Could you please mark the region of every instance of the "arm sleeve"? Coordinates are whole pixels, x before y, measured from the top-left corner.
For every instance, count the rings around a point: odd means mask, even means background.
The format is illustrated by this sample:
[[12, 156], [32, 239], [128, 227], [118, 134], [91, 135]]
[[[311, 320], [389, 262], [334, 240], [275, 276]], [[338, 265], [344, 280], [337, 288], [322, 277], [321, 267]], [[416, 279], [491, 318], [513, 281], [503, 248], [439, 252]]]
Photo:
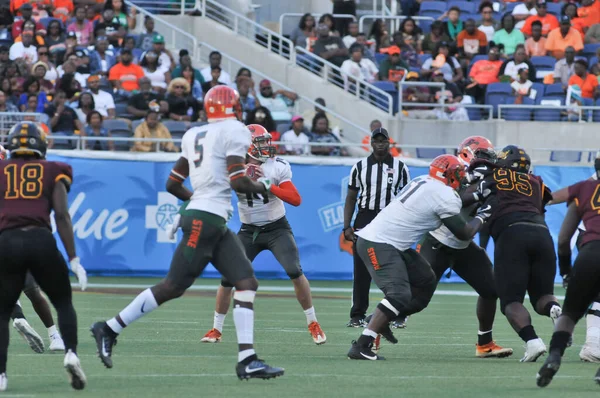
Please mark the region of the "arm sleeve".
[[72, 167], [66, 163], [60, 162], [54, 162], [55, 168], [55, 173], [54, 180], [55, 184], [61, 181], [64, 183], [68, 193], [69, 193], [73, 178]]
[[352, 167], [349, 178], [349, 182], [348, 189], [358, 191], [359, 189], [359, 180], [358, 169], [357, 167], [358, 163]]
[[285, 202], [294, 206], [299, 206], [301, 203], [301, 197], [295, 186], [290, 179], [288, 181], [281, 183], [279, 186], [275, 185], [271, 185], [271, 192], [277, 197]]

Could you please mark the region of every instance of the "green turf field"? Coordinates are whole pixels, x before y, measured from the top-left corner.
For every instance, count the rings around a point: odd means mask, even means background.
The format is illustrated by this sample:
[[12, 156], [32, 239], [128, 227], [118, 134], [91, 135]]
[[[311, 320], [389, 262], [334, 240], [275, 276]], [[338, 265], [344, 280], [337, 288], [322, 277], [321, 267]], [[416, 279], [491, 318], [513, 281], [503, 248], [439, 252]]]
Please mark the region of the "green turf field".
[[[63, 354], [34, 354], [16, 333], [12, 333], [8, 364], [9, 390], [0, 397], [20, 396], [53, 397], [85, 396], [94, 397], [341, 397], [345, 396], [380, 397], [587, 397], [598, 396], [600, 389], [592, 380], [598, 365], [579, 362], [578, 353], [585, 334], [583, 323], [576, 331], [574, 347], [568, 350], [559, 375], [549, 387], [543, 390], [535, 387], [535, 374], [541, 363], [523, 364], [518, 362], [524, 351], [522, 343], [499, 312], [494, 330], [495, 339], [499, 344], [514, 348], [515, 354], [507, 359], [478, 359], [474, 357], [477, 327], [475, 315], [475, 296], [436, 295], [425, 311], [410, 318], [407, 329], [394, 331], [400, 342], [396, 347], [384, 342], [380, 353], [388, 360], [376, 362], [347, 360], [346, 355], [352, 340], [358, 337], [360, 329], [346, 328], [350, 301], [350, 293], [318, 291], [314, 300], [318, 318], [329, 340], [322, 346], [314, 345], [307, 331], [304, 315], [291, 292], [260, 293], [255, 305], [256, 313], [255, 341], [258, 354], [272, 365], [285, 367], [286, 375], [274, 380], [239, 381], [235, 375], [236, 352], [235, 335], [231, 314], [225, 319], [224, 342], [217, 344], [199, 343], [199, 339], [212, 325], [214, 303], [213, 292], [194, 292], [164, 306], [125, 330], [114, 350], [114, 369], [106, 370], [95, 355], [96, 349], [88, 331], [90, 323], [112, 316], [134, 297], [134, 290], [105, 293], [95, 288], [90, 292], [74, 294], [78, 314], [80, 337], [79, 355], [88, 378], [88, 385], [83, 392], [71, 391], [62, 368]], [[552, 330], [552, 321], [536, 315], [533, 320], [538, 332], [548, 346]], [[90, 283], [115, 283], [152, 284], [154, 279], [90, 278]], [[47, 341], [47, 334], [26, 298], [22, 300], [29, 321]], [[319, 282], [312, 285], [321, 288], [349, 288], [349, 283]], [[447, 293], [469, 291], [467, 287], [455, 285], [441, 285]], [[263, 283], [264, 288], [276, 286], [291, 287], [288, 281]], [[215, 280], [199, 280], [197, 285], [215, 285]], [[371, 295], [374, 304], [382, 296], [375, 293]]]

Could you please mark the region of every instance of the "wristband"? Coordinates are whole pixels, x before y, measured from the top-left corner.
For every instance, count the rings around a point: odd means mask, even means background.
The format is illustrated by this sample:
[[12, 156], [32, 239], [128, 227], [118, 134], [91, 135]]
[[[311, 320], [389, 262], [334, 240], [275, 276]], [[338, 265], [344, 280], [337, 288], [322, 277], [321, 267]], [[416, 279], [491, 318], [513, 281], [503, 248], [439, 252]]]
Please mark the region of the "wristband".
[[353, 227], [349, 226], [342, 229], [344, 230], [341, 231], [345, 232], [347, 230], [352, 228]]
[[570, 273], [571, 269], [571, 253], [567, 254], [558, 254], [559, 270], [561, 275], [566, 275]]

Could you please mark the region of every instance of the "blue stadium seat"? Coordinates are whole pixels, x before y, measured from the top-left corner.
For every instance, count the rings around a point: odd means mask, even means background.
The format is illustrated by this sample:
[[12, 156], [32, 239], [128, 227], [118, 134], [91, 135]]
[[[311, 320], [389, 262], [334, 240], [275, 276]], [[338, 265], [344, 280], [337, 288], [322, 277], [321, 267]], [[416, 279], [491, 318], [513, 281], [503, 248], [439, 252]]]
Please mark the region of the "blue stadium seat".
[[145, 120], [143, 119], [140, 119], [132, 121], [131, 131], [135, 133], [136, 128]]
[[290, 130], [291, 128], [291, 120], [284, 120], [280, 121], [277, 121], [276, 124], [276, 131], [282, 134]]
[[[398, 112], [399, 107], [398, 100], [398, 91], [395, 83], [387, 81], [376, 81], [371, 83], [376, 87], [384, 91], [392, 96], [392, 100], [393, 102], [392, 107], [394, 113]], [[375, 94], [372, 94], [371, 97], [382, 109], [387, 110], [388, 108], [388, 101]]]
[[[504, 10], [503, 14], [509, 13], [513, 13], [512, 12], [517, 5], [521, 3], [519, 2], [512, 2], [510, 3], [506, 3], [506, 7]], [[498, 19], [499, 22], [502, 19]]]
[[417, 21], [417, 25], [422, 29], [423, 33], [423, 34], [427, 34], [431, 32], [431, 26], [434, 21], [435, 20], [425, 19], [423, 20], [419, 20]]
[[[541, 121], [556, 122], [561, 121], [561, 111], [558, 107], [557, 109], [534, 109], [534, 121]], [[542, 98], [542, 102], [546, 100], [555, 101], [560, 101], [560, 105], [564, 105], [565, 98], [563, 94], [563, 98], [557, 97], [548, 97], [547, 95]]]
[[592, 67], [596, 64], [598, 63], [598, 57], [594, 56], [589, 59], [589, 66], [588, 71], [591, 71]]
[[553, 15], [557, 17], [557, 18], [560, 17], [561, 11], [563, 4], [562, 2], [558, 3], [546, 2], [547, 8], [548, 13]]
[[550, 157], [550, 161], [555, 162], [580, 162], [582, 157], [582, 152], [574, 151], [561, 150], [559, 151], [552, 151]]
[[[133, 133], [129, 129], [127, 126], [127, 129], [120, 129], [110, 130], [109, 132], [112, 137], [123, 138], [129, 138], [133, 137]], [[130, 141], [114, 140], [115, 151], [129, 151], [133, 142]]]
[[122, 120], [118, 119], [108, 119], [104, 120], [103, 125], [109, 132], [113, 130], [130, 130], [128, 123]]
[[308, 55], [298, 53], [296, 57], [296, 64], [316, 74], [319, 74], [323, 66], [322, 62], [317, 61], [316, 59]]
[[419, 14], [421, 16], [428, 16], [436, 18], [443, 14], [447, 8], [446, 2], [438, 1], [425, 1], [421, 3]]
[[[530, 62], [534, 65], [538, 72], [544, 72], [553, 71], [556, 63], [556, 58], [549, 56], [535, 56], [531, 58]], [[530, 77], [532, 78], [538, 78], [537, 77]]]
[[540, 83], [533, 83], [532, 88], [533, 89], [537, 92], [533, 103], [538, 106], [545, 92], [545, 88], [544, 84]]
[[560, 83], [558, 84], [545, 85], [544, 96], [545, 97], [559, 97], [563, 99], [564, 100], [565, 95], [565, 91]]
[[[527, 97], [523, 98], [522, 108], [503, 108], [502, 111], [501, 118], [505, 120], [516, 121], [530, 121], [532, 112], [531, 108], [528, 108], [527, 105], [534, 105], [534, 101]], [[516, 97], [512, 96], [506, 98], [506, 104], [514, 104]]]
[[437, 157], [446, 153], [447, 152], [443, 149], [435, 148], [416, 148], [416, 152], [417, 158], [433, 159]]
[[512, 94], [512, 90], [509, 83], [492, 83], [488, 85], [485, 97], [485, 103], [493, 106], [494, 115], [497, 115], [497, 109], [498, 105], [506, 103], [506, 99]]
[[599, 47], [600, 49], [600, 43], [595, 43], [593, 44], [585, 44], [582, 53], [588, 59], [596, 55], [596, 52]]
[[[600, 122], [600, 110], [594, 110], [592, 113], [593, 122]], [[597, 100], [595, 104], [596, 106], [600, 106], [600, 100]]]
[[470, 121], [480, 121], [482, 118], [482, 109], [480, 108], [473, 108], [469, 107], [464, 109], [468, 110], [467, 111], [468, 116]]
[[512, 92], [512, 88], [511, 88], [509, 83], [492, 83], [488, 85], [487, 89], [487, 93], [502, 93], [511, 94]]
[[386, 54], [381, 53], [377, 53], [375, 54], [375, 58], [377, 65], [378, 65], [386, 59], [387, 59], [388, 55]]
[[423, 65], [427, 60], [432, 58], [432, 55], [430, 54], [420, 54], [418, 57], [420, 65]]
[[76, 145], [76, 141], [70, 139], [70, 136], [62, 133], [51, 133], [48, 138], [53, 142], [52, 149], [62, 149], [69, 150], [74, 149]]
[[[476, 12], [476, 4], [468, 1], [460, 0], [452, 0], [447, 2], [447, 8], [449, 9], [452, 7], [458, 7], [461, 11], [461, 13], [466, 14], [472, 14]], [[462, 21], [468, 19], [462, 15], [461, 16]]]
[[50, 22], [54, 20], [58, 21], [63, 28], [64, 30], [64, 25], [61, 19], [50, 17], [46, 17], [44, 18], [40, 18], [39, 23], [41, 24], [47, 29], [48, 26]]
[[180, 139], [185, 133], [188, 129], [188, 125], [184, 122], [180, 121], [176, 121], [168, 120], [163, 122], [163, 124], [169, 131], [170, 132], [173, 139]]

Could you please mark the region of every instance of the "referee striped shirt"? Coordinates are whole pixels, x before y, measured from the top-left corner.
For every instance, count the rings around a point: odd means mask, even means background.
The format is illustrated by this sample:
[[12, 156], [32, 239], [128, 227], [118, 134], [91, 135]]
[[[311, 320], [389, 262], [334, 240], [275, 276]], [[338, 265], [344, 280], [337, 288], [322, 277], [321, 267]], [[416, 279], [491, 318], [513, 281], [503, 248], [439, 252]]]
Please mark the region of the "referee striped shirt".
[[359, 210], [364, 210], [379, 211], [388, 205], [398, 194], [403, 187], [409, 182], [410, 178], [408, 167], [401, 161], [388, 154], [384, 160], [380, 163], [377, 162], [373, 154], [361, 160], [353, 166], [350, 174], [349, 189], [360, 191], [357, 203]]

